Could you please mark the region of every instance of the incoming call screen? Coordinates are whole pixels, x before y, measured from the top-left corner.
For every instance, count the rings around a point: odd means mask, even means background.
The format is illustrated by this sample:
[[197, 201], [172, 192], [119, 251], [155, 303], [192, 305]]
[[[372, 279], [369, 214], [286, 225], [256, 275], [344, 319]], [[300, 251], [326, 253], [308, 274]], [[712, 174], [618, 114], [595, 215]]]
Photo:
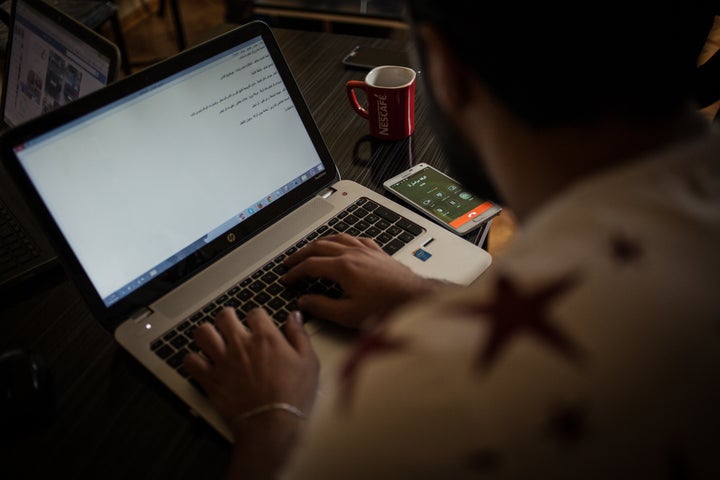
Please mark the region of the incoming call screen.
[[491, 207], [491, 203], [480, 199], [453, 180], [432, 168], [427, 167], [390, 186], [392, 189], [402, 196], [431, 213], [442, 221], [456, 228], [472, 220]]

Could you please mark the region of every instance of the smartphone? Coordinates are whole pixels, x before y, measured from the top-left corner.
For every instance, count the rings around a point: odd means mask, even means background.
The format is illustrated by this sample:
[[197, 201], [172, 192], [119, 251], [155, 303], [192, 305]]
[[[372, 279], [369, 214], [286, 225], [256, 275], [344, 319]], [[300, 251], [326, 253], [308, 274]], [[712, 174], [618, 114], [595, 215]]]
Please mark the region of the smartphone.
[[407, 51], [397, 50], [367, 46], [368, 45], [356, 45], [350, 52], [343, 57], [342, 62], [346, 67], [368, 70], [381, 65], [396, 65], [400, 66], [411, 67], [410, 56]]
[[466, 234], [478, 228], [501, 212], [502, 208], [493, 202], [480, 198], [464, 187], [461, 183], [428, 164], [420, 163], [383, 183], [384, 189], [401, 199], [446, 228], [460, 235]]

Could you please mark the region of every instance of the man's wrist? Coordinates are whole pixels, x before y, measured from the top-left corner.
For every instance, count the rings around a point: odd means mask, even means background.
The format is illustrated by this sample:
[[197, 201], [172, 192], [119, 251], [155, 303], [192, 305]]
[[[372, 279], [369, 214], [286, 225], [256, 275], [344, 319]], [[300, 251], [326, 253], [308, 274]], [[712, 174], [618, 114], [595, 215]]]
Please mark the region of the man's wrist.
[[231, 427], [234, 435], [234, 443], [230, 468], [228, 478], [259, 479], [265, 479], [274, 478], [285, 463], [296, 442], [299, 435], [305, 424], [305, 420], [282, 409], [273, 409], [242, 419], [235, 419]]
[[272, 403], [263, 404], [239, 414], [235, 419], [237, 421], [241, 421], [246, 420], [258, 415], [266, 414], [273, 411], [281, 411], [297, 417], [301, 419], [307, 419], [307, 415], [297, 407], [291, 404], [284, 402], [270, 402]]

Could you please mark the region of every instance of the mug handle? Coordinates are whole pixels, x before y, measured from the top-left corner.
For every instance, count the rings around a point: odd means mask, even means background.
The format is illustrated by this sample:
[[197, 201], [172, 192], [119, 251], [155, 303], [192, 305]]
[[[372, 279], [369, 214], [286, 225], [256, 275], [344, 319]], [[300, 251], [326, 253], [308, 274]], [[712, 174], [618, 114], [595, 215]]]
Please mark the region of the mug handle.
[[365, 81], [355, 80], [349, 80], [346, 85], [346, 92], [351, 105], [357, 114], [366, 119], [370, 118], [367, 110], [360, 104], [355, 93], [355, 89], [361, 89], [367, 93]]

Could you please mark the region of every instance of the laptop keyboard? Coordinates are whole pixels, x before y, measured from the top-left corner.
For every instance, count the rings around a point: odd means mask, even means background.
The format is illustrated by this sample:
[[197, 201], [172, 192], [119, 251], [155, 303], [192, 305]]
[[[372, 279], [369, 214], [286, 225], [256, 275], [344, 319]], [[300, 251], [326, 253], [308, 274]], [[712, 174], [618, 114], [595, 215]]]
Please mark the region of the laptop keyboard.
[[243, 323], [248, 311], [260, 306], [265, 309], [279, 328], [283, 326], [289, 312], [297, 308], [297, 297], [307, 293], [323, 294], [339, 299], [343, 294], [338, 285], [326, 279], [306, 279], [290, 286], [278, 282], [286, 270], [283, 260], [311, 241], [323, 236], [344, 232], [350, 235], [373, 238], [384, 251], [392, 255], [423, 232], [423, 228], [394, 212], [366, 198], [362, 197], [330, 220], [297, 242], [291, 247], [188, 317], [174, 328], [158, 337], [151, 345], [151, 350], [185, 377], [189, 376], [182, 366], [183, 357], [191, 351], [199, 351], [193, 335], [195, 329], [201, 324], [207, 322], [214, 324], [215, 316], [225, 307], [233, 307]]
[[21, 226], [6, 206], [0, 201], [0, 273], [12, 270], [25, 264], [40, 255], [39, 250], [26, 234]]

